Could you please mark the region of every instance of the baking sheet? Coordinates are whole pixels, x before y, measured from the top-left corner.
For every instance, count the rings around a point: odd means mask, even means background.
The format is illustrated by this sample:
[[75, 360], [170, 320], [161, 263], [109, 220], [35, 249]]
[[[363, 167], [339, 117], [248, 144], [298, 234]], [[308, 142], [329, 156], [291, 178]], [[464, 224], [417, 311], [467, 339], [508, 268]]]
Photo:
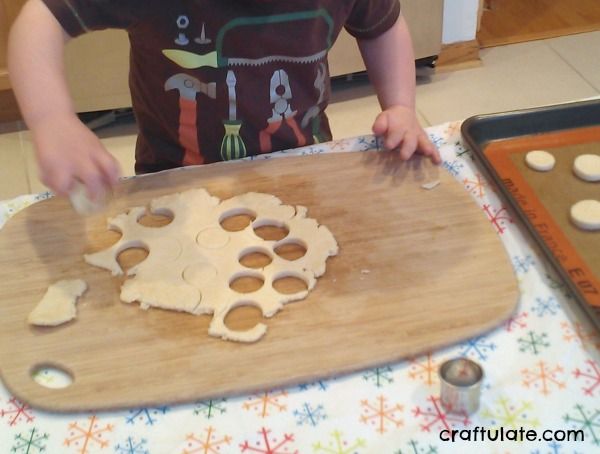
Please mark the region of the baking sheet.
[[[600, 199], [600, 183], [583, 181], [575, 176], [572, 170], [573, 161], [577, 155], [587, 153], [600, 154], [600, 101], [595, 100], [540, 108], [471, 117], [463, 123], [461, 131], [465, 139], [497, 185], [575, 296], [577, 300], [600, 330], [600, 232], [582, 231], [572, 224], [569, 218], [570, 207], [581, 199]], [[531, 169], [524, 163], [525, 153], [535, 149], [548, 150], [556, 159], [556, 166], [551, 172], [538, 172]]]

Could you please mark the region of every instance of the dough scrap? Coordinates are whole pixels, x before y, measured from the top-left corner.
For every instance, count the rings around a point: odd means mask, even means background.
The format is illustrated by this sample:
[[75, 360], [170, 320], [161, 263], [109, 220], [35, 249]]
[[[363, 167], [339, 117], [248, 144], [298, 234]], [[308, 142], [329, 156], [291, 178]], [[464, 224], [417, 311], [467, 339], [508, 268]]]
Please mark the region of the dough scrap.
[[440, 180], [435, 180], [433, 181], [421, 184], [421, 188], [428, 190], [431, 190], [438, 186], [441, 183]]
[[573, 165], [573, 171], [577, 176], [583, 180], [587, 181], [592, 182], [600, 181], [600, 155], [588, 154], [583, 154], [575, 158]]
[[578, 227], [584, 230], [600, 230], [600, 201], [591, 199], [578, 202], [571, 207], [570, 213], [573, 223]]
[[554, 168], [556, 160], [552, 154], [546, 151], [542, 150], [534, 150], [527, 153], [525, 157], [526, 164], [532, 169], [534, 170], [543, 172], [552, 170]]
[[[338, 246], [331, 232], [315, 220], [307, 217], [307, 209], [302, 206], [283, 205], [280, 199], [272, 195], [250, 192], [221, 201], [203, 189], [194, 189], [157, 198], [150, 202], [150, 213], [172, 216], [172, 222], [162, 227], [145, 227], [137, 221], [147, 212], [145, 207], [135, 207], [108, 220], [108, 228], [122, 233], [122, 237], [112, 246], [102, 251], [84, 256], [86, 263], [109, 270], [114, 275], [122, 275], [123, 271], [117, 261], [117, 257], [123, 250], [133, 247], [143, 247], [149, 251], [148, 258], [126, 272], [132, 278], [125, 281], [121, 289], [120, 299], [127, 303], [138, 301], [142, 308], [156, 307], [196, 314], [213, 314], [208, 333], [212, 336], [243, 342], [254, 342], [265, 334], [266, 326], [260, 323], [248, 331], [235, 331], [228, 328], [224, 322], [229, 310], [242, 305], [252, 305], [260, 308], [264, 317], [271, 317], [287, 303], [305, 298], [308, 293], [316, 284], [316, 279], [325, 273], [327, 257], [337, 255]], [[305, 282], [308, 289], [292, 294], [282, 294], [273, 289], [273, 282], [284, 277], [295, 277]], [[261, 288], [251, 293], [241, 294], [230, 288], [230, 282], [245, 276], [259, 277], [264, 282]], [[255, 234], [254, 229], [266, 225], [285, 227], [290, 233], [279, 241], [266, 241]], [[224, 230], [220, 224], [223, 219], [240, 214], [250, 215], [255, 220], [245, 228], [235, 232]], [[304, 257], [291, 261], [278, 256], [274, 250], [287, 243], [301, 244], [306, 250]], [[262, 269], [248, 268], [239, 263], [242, 256], [253, 252], [261, 252], [273, 260]]]
[[49, 286], [44, 296], [28, 317], [28, 323], [39, 326], [56, 326], [64, 323], [76, 317], [76, 303], [78, 299], [87, 289], [87, 283], [79, 278], [74, 280], [61, 280]]

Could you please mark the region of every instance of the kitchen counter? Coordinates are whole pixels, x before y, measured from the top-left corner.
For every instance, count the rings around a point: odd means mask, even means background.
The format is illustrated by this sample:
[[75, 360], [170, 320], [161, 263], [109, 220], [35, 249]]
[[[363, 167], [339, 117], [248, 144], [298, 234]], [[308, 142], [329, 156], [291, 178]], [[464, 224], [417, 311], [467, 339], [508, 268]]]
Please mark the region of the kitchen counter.
[[[70, 414], [53, 414], [32, 409], [11, 396], [5, 388], [0, 386], [0, 452], [92, 453], [107, 452], [139, 454], [146, 453], [348, 453], [404, 454], [413, 453], [592, 453], [600, 451], [600, 335], [587, 320], [518, 220], [512, 214], [489, 183], [460, 137], [460, 122], [454, 122], [428, 128], [428, 133], [441, 151], [444, 169], [460, 181], [501, 238], [519, 281], [521, 298], [517, 309], [508, 321], [482, 336], [415, 358], [346, 376], [253, 395], [191, 403], [186, 405], [140, 408], [108, 413]], [[443, 361], [455, 357], [468, 357], [481, 365], [485, 373], [479, 412], [468, 416], [448, 414], [440, 404], [440, 386], [436, 371]], [[556, 440], [524, 442], [480, 441], [481, 433], [462, 431], [482, 427], [503, 430], [537, 430], [537, 436], [553, 436], [553, 431], [582, 430], [586, 441], [561, 441], [562, 432], [556, 432]], [[363, 136], [262, 156], [267, 158], [378, 148], [373, 136]], [[0, 225], [17, 212], [50, 194], [26, 195], [0, 203]], [[454, 428], [472, 441], [444, 441]], [[56, 377], [43, 373], [38, 378], [51, 386]]]

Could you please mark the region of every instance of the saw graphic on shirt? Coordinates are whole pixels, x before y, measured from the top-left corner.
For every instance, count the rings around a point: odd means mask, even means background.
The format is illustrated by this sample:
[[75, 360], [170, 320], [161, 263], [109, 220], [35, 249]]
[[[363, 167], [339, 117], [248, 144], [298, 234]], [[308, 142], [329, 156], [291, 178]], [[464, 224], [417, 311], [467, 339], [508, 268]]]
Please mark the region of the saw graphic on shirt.
[[[183, 13], [174, 20], [178, 30], [173, 38], [173, 48], [162, 49], [163, 56], [174, 63], [175, 72], [164, 82], [165, 91], [176, 90], [179, 94], [179, 115], [178, 140], [184, 151], [183, 165], [201, 164], [205, 161], [200, 141], [198, 113], [206, 102], [224, 103], [223, 134], [220, 150], [221, 160], [228, 160], [246, 157], [249, 153], [243, 134], [244, 119], [239, 113], [238, 98], [245, 92], [260, 105], [269, 99], [270, 113], [269, 117], [253, 119], [262, 121], [263, 127], [257, 131], [247, 127], [246, 133], [259, 134], [251, 141], [258, 144], [258, 153], [273, 152], [273, 138], [283, 134], [293, 138], [292, 145], [298, 147], [319, 142], [327, 138], [321, 130], [320, 120], [326, 93], [328, 70], [325, 60], [333, 39], [333, 20], [325, 9], [275, 15], [239, 17], [225, 23], [212, 38], [204, 22], [195, 24]], [[312, 21], [310, 31], [320, 33], [319, 39], [313, 39], [305, 46], [289, 46], [290, 42], [302, 39], [302, 35], [294, 30], [306, 30], [306, 21]], [[306, 87], [306, 74], [302, 81], [296, 80], [297, 68], [313, 71], [311, 87]], [[294, 82], [298, 82], [298, 96], [292, 88]], [[272, 39], [273, 36], [286, 36], [280, 40]], [[265, 113], [251, 112], [254, 117]], [[299, 115], [299, 104], [304, 107]]]

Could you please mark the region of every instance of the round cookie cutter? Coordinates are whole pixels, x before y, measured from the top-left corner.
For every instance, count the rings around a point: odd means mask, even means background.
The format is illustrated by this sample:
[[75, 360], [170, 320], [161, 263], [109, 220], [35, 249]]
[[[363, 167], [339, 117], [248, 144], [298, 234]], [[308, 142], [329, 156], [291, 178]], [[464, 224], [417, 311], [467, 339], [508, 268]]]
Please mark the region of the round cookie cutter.
[[481, 391], [481, 386], [484, 374], [480, 365], [467, 358], [455, 358], [445, 361], [439, 368], [438, 373], [440, 378], [441, 388], [440, 400], [443, 406], [449, 413], [471, 414], [478, 411]]

